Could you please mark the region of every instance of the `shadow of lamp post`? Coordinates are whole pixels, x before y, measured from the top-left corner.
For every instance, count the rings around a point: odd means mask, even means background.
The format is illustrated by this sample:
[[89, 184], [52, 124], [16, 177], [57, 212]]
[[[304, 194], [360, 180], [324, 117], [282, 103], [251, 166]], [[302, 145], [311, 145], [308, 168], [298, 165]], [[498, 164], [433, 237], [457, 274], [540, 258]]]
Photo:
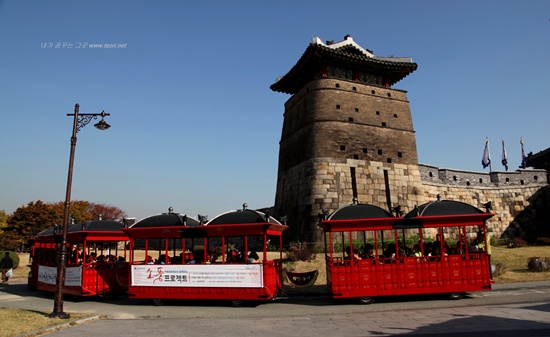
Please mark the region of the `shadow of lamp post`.
[[77, 139], [76, 134], [92, 120], [101, 116], [101, 121], [93, 125], [100, 130], [107, 130], [111, 126], [104, 121], [104, 116], [110, 116], [110, 114], [104, 112], [92, 114], [79, 114], [79, 104], [75, 104], [74, 114], [67, 114], [67, 116], [74, 116], [73, 129], [72, 133], [68, 174], [66, 194], [64, 209], [62, 231], [62, 236], [58, 256], [58, 263], [54, 301], [54, 307], [53, 312], [48, 316], [51, 318], [69, 318], [70, 314], [63, 312], [63, 289], [65, 281], [65, 277], [67, 258], [67, 232], [70, 219], [69, 215], [72, 179], [74, 156]]

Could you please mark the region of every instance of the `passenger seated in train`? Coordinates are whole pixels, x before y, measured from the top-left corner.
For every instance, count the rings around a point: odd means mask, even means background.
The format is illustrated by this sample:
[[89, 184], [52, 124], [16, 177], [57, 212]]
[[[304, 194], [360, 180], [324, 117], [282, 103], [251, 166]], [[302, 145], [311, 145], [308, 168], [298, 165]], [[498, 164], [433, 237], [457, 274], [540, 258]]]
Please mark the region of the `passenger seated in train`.
[[260, 263], [259, 258], [259, 256], [256, 251], [251, 251], [248, 257], [247, 263], [251, 264], [252, 263]]
[[423, 251], [425, 256], [430, 256], [430, 255], [432, 251], [433, 246], [432, 242], [424, 242], [423, 245]]
[[167, 258], [166, 260], [166, 256], [165, 254], [162, 254], [158, 256], [160, 257], [155, 261], [155, 264], [166, 264]]
[[394, 243], [390, 243], [389, 245], [388, 243], [386, 250], [383, 251], [383, 256], [386, 258], [395, 258], [396, 256], [396, 247]]
[[229, 263], [234, 263], [238, 262], [240, 253], [239, 252], [238, 250], [233, 247], [229, 247], [227, 251], [226, 262]]
[[186, 251], [181, 253], [180, 255], [181, 263], [186, 264], [194, 264], [196, 263], [193, 252], [186, 250]]
[[399, 243], [398, 256], [400, 257], [404, 257], [413, 256], [413, 254], [412, 249], [406, 246], [405, 244]]
[[414, 256], [417, 257], [422, 257], [423, 255], [419, 244], [415, 244], [412, 249], [413, 253]]
[[441, 249], [440, 245], [432, 245], [432, 248], [430, 252], [429, 256], [438, 256], [440, 255]]
[[361, 258], [375, 258], [374, 249], [373, 245], [369, 243], [368, 243], [363, 247], [362, 252], [360, 255]]
[[204, 264], [202, 263], [210, 264], [210, 262], [211, 258], [209, 253], [206, 253], [206, 257], [203, 249], [198, 249], [200, 250], [195, 250], [193, 253], [195, 264]]
[[86, 263], [90, 263], [95, 262], [97, 258], [97, 254], [94, 252], [92, 252], [92, 253], [86, 256]]
[[354, 253], [351, 246], [346, 246], [345, 250], [346, 256], [343, 258], [347, 260], [351, 259], [351, 257], [352, 255], [354, 260], [359, 260], [361, 259], [358, 255]]

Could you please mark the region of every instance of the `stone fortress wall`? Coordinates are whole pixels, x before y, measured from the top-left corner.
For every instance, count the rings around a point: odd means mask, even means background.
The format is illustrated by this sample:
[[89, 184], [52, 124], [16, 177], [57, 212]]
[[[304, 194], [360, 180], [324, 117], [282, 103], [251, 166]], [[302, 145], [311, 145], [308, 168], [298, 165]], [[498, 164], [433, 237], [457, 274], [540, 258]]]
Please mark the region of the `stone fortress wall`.
[[[484, 210], [484, 204], [490, 201], [495, 216], [488, 220], [490, 235], [494, 238], [524, 236], [545, 225], [545, 216], [541, 216], [550, 205], [550, 188], [544, 170], [523, 170], [512, 172], [493, 172], [489, 173], [444, 169], [422, 164], [410, 165], [349, 159], [337, 162], [332, 158], [314, 158], [292, 168], [287, 177], [296, 179], [287, 181], [285, 195], [291, 196], [298, 209], [305, 209], [311, 216], [311, 228], [302, 228], [306, 232], [310, 230], [315, 232], [316, 216], [326, 210], [333, 211], [353, 202], [353, 184], [356, 185], [358, 202], [376, 205], [388, 210], [388, 200], [393, 207], [399, 205], [406, 214], [417, 206], [436, 200], [439, 194], [442, 200], [452, 200], [467, 203]], [[318, 236], [315, 241], [322, 240]]]
[[419, 164], [419, 169], [426, 200], [435, 200], [439, 193], [443, 199], [461, 201], [483, 209], [483, 205], [491, 200], [494, 217], [488, 220], [488, 226], [492, 232], [491, 236], [495, 238], [522, 236], [529, 236], [539, 228], [547, 226], [544, 214], [548, 212], [547, 208], [550, 203], [550, 189], [545, 170], [519, 170], [511, 172], [493, 172], [487, 173], [438, 168], [434, 166]]

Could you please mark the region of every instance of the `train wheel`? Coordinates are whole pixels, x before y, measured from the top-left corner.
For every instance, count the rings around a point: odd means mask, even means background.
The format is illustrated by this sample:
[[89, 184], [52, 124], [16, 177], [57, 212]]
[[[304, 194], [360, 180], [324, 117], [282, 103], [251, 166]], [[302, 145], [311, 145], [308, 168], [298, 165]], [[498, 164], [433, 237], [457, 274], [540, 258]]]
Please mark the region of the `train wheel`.
[[463, 298], [465, 294], [464, 292], [454, 292], [449, 294], [449, 298], [453, 300], [458, 300]]
[[153, 304], [156, 306], [162, 306], [163, 304], [163, 303], [162, 299], [158, 298], [154, 298], [156, 299], [153, 299]]
[[232, 306], [237, 307], [239, 307], [243, 305], [243, 301], [241, 300], [231, 300], [231, 302]]
[[373, 297], [367, 296], [369, 297], [359, 297], [359, 303], [364, 304], [370, 304], [374, 302], [374, 297]]

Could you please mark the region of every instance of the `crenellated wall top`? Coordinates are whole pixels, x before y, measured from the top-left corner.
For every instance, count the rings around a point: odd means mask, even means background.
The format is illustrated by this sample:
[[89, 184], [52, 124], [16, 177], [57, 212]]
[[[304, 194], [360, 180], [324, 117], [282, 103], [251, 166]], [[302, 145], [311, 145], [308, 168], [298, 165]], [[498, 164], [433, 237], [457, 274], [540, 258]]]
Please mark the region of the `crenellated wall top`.
[[518, 186], [543, 186], [548, 185], [548, 181], [546, 171], [540, 169], [518, 170], [509, 172], [501, 171], [495, 171], [487, 173], [443, 168], [424, 164], [419, 164], [419, 168], [421, 175], [421, 179], [423, 183], [433, 183], [453, 186], [476, 187], [495, 187]]

